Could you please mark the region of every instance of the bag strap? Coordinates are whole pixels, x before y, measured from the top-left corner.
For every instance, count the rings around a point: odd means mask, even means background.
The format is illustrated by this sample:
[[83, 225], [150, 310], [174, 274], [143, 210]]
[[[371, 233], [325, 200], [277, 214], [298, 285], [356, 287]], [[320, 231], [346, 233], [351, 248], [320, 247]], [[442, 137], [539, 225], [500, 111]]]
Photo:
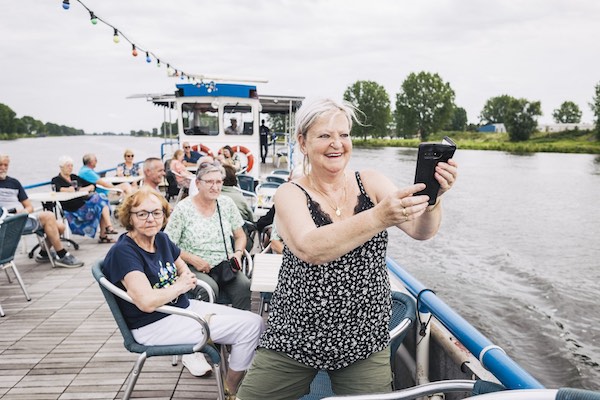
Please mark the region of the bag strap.
[[217, 208], [221, 230], [222, 236], [226, 254], [226, 259], [229, 260], [228, 249], [227, 251], [226, 241], [224, 233], [224, 229], [223, 227], [221, 214], [220, 209], [219, 203], [216, 199]]

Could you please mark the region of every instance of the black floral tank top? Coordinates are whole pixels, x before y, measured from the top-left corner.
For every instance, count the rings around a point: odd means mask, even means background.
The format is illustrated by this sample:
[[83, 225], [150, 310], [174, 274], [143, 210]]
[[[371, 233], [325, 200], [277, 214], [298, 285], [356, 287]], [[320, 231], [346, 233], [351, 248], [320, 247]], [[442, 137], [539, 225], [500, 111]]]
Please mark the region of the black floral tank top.
[[[385, 260], [388, 237], [387, 231], [382, 231], [360, 246], [335, 260], [319, 265], [312, 265], [298, 258], [284, 245], [283, 260], [276, 289], [271, 300], [267, 329], [261, 338], [260, 346], [287, 354], [294, 359], [313, 368], [333, 370], [342, 368], [385, 349], [389, 340], [388, 324], [391, 312], [391, 299], [389, 279]], [[297, 185], [306, 195], [308, 208], [316, 225], [321, 226], [332, 223], [331, 219], [301, 186]], [[353, 214], [370, 209], [374, 204], [364, 189], [358, 172], [355, 174], [360, 191]]]

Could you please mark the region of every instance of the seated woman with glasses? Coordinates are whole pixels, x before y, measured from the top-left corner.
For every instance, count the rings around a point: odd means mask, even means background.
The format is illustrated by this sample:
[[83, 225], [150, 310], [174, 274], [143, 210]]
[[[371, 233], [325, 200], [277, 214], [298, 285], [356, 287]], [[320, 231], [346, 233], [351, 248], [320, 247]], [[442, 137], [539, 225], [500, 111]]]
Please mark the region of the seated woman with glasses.
[[[198, 193], [181, 201], [176, 205], [165, 229], [170, 239], [182, 249], [181, 257], [190, 267], [197, 277], [210, 285], [217, 296], [221, 290], [226, 293], [231, 300], [232, 306], [244, 310], [250, 310], [250, 281], [243, 273], [238, 272], [234, 280], [221, 288], [209, 274], [211, 269], [227, 258], [236, 257], [240, 266], [243, 250], [246, 245], [246, 237], [242, 227], [244, 222], [235, 204], [231, 198], [220, 195], [225, 175], [225, 171], [219, 162], [201, 162], [198, 168], [195, 183]], [[234, 243], [232, 247], [232, 235]]]
[[74, 164], [73, 159], [67, 156], [59, 157], [59, 165], [60, 171], [58, 175], [53, 178], [51, 182], [57, 192], [73, 192], [81, 190], [89, 192], [90, 196], [77, 198], [70, 200], [60, 202], [72, 233], [79, 235], [86, 236], [94, 238], [99, 227], [100, 228], [99, 243], [115, 243], [108, 235], [117, 233], [111, 225], [109, 202], [105, 195], [101, 195], [94, 192], [96, 186], [88, 182], [76, 175], [72, 173]]
[[[118, 212], [119, 220], [127, 231], [109, 251], [105, 259], [103, 271], [109, 281], [128, 292], [134, 304], [118, 299], [119, 306], [136, 341], [145, 345], [166, 345], [201, 342], [204, 334], [196, 321], [186, 317], [155, 312], [156, 307], [169, 305], [190, 310], [205, 318], [209, 326], [211, 340], [220, 344], [232, 345], [225, 385], [231, 395], [235, 394], [246, 369], [250, 366], [260, 335], [264, 329], [263, 319], [256, 314], [202, 301], [188, 299], [185, 293], [196, 287], [196, 277], [181, 258], [181, 251], [161, 230], [169, 216], [169, 205], [160, 193], [146, 187], [142, 188], [125, 199]], [[183, 356], [183, 363], [194, 376], [204, 375], [210, 368], [201, 352]]]
[[139, 176], [139, 165], [134, 162], [134, 154], [132, 150], [126, 149], [124, 153], [124, 162], [117, 165], [117, 169], [116, 176]]

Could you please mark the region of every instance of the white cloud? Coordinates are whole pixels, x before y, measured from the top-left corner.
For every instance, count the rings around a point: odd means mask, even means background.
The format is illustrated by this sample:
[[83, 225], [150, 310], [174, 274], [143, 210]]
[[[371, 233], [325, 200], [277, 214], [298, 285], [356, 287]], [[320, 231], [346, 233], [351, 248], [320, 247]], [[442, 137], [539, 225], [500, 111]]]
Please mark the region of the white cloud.
[[[83, 0], [96, 14], [121, 30], [140, 47], [146, 47], [186, 72], [265, 77], [271, 82], [258, 85], [260, 93], [308, 96], [325, 95], [340, 97], [347, 86], [359, 79], [372, 80], [384, 85], [393, 100], [408, 73], [423, 71], [438, 72], [457, 93], [456, 103], [467, 110], [470, 121], [475, 122], [487, 98], [501, 94], [541, 101], [544, 114], [540, 121], [550, 122], [552, 110], [566, 100], [575, 101], [583, 111], [585, 122], [593, 119], [587, 103], [593, 96], [594, 85], [600, 82], [600, 60], [596, 43], [600, 28], [596, 22], [600, 4], [593, 0], [488, 0], [433, 0], [418, 2], [399, 0], [352, 2], [337, 0], [302, 1], [280, 0], [233, 1], [183, 0], [176, 2], [152, 0]], [[124, 41], [117, 45], [112, 42], [112, 29], [101, 24], [94, 26], [89, 22], [89, 13], [75, 0], [71, 0], [71, 10], [63, 11], [60, 1], [21, 0], [4, 4], [0, 16], [0, 35], [6, 39], [0, 42], [0, 100], [19, 114], [84, 129], [89, 132], [153, 129], [162, 122], [163, 112], [142, 100], [126, 100], [133, 93], [173, 92], [176, 81], [166, 77], [165, 69], [146, 64], [144, 53], [132, 58], [130, 45]]]

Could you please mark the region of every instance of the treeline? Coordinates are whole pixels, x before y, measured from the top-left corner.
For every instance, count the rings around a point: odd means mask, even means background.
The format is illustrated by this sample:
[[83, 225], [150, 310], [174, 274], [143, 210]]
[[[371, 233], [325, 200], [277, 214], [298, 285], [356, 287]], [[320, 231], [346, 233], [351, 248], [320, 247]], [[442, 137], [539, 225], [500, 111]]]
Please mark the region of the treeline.
[[25, 116], [21, 118], [16, 118], [16, 113], [9, 107], [0, 102], [0, 139], [12, 139], [17, 137], [32, 136], [67, 136], [82, 135], [86, 134], [83, 130], [56, 124], [50, 122], [44, 123], [30, 116]]
[[[415, 137], [426, 140], [431, 133], [443, 131], [474, 131], [482, 125], [504, 123], [511, 141], [527, 141], [537, 129], [537, 117], [542, 115], [541, 102], [522, 98], [518, 99], [505, 94], [488, 99], [479, 116], [479, 124], [468, 124], [466, 110], [455, 104], [455, 93], [450, 84], [444, 81], [437, 73], [420, 72], [410, 74], [402, 84], [400, 90], [396, 95], [395, 110], [391, 110], [390, 97], [384, 87], [373, 81], [358, 81], [348, 87], [344, 94], [344, 99], [355, 105], [362, 113], [361, 124], [353, 125], [353, 134], [364, 138], [371, 137], [375, 138], [388, 137], [410, 138]], [[557, 123], [580, 123], [582, 112], [577, 104], [567, 100], [551, 114]], [[600, 82], [595, 87], [595, 93], [589, 105], [594, 115], [595, 133], [597, 140], [600, 140]]]

